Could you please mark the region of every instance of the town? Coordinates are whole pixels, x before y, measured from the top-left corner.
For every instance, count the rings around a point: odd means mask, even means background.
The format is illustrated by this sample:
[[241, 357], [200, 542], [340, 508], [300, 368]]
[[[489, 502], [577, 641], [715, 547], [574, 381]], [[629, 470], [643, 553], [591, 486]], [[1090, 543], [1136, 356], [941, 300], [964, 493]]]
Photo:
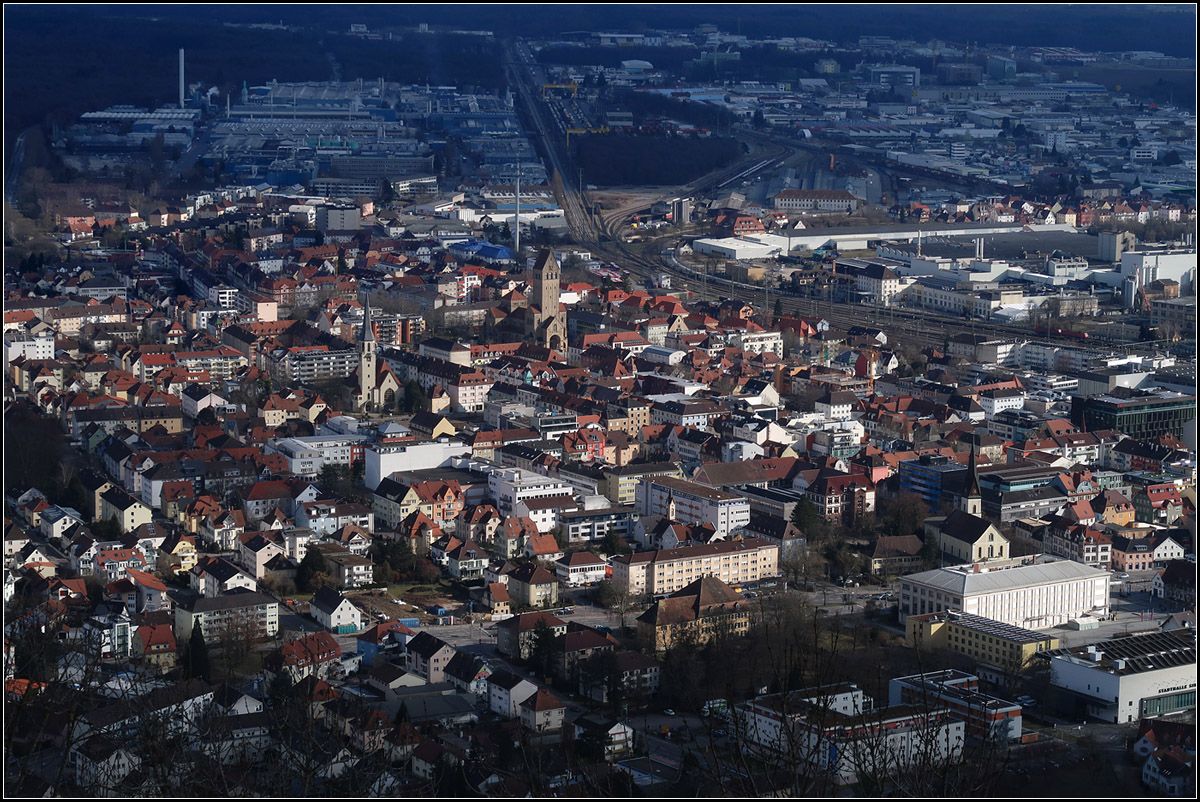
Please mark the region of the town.
[[[927, 796], [1193, 796], [1196, 792], [1196, 60], [1168, 52], [950, 41], [897, 33], [840, 40], [745, 33], [723, 26], [563, 29], [549, 36], [422, 23], [419, 14], [396, 26], [356, 19], [320, 33], [327, 80], [213, 72], [203, 47], [170, 45], [171, 93], [144, 107], [119, 100], [7, 133], [4, 292], [5, 795], [10, 796]], [[261, 23], [220, 23], [212, 30], [294, 44], [315, 33], [279, 5]], [[478, 66], [479, 76], [449, 84], [450, 66], [405, 77], [380, 65], [394, 51]], [[1195, 7], [1164, 7], [1162, 24], [1195, 27]], [[1193, 97], [1150, 78], [1184, 73]]]

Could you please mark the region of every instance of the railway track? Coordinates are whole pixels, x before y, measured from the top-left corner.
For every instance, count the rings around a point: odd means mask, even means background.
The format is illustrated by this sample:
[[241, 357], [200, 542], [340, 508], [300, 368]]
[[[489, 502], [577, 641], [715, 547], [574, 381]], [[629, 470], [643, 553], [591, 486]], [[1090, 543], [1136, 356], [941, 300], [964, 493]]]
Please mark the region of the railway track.
[[[722, 277], [696, 277], [695, 273], [662, 252], [664, 244], [675, 235], [652, 239], [638, 252], [622, 240], [622, 232], [632, 215], [648, 205], [645, 199], [593, 216], [582, 187], [573, 179], [569, 155], [554, 138], [553, 127], [534, 96], [532, 77], [533, 62], [527, 53], [515, 48], [509, 51], [510, 76], [537, 127], [552, 166], [562, 179], [560, 202], [564, 208], [573, 238], [600, 256], [646, 281], [663, 272], [672, 276], [674, 286], [690, 291], [707, 301], [724, 297], [748, 302], [769, 315], [773, 312], [771, 301], [778, 298], [783, 314], [823, 318], [841, 329], [863, 324], [884, 329], [897, 345], [941, 347], [948, 339], [961, 334], [984, 334], [1002, 337], [1031, 337], [1033, 332], [1023, 327], [1000, 325], [985, 321], [965, 321], [912, 310], [836, 303], [812, 298], [802, 298], [779, 291], [770, 294], [762, 288], [741, 284]], [[829, 147], [823, 143], [793, 141], [741, 128], [738, 137], [752, 146], [751, 154], [733, 165], [702, 177], [662, 197], [711, 193], [761, 171], [781, 166], [800, 154], [825, 154]], [[1050, 335], [1038, 338], [1079, 346], [1079, 339]]]

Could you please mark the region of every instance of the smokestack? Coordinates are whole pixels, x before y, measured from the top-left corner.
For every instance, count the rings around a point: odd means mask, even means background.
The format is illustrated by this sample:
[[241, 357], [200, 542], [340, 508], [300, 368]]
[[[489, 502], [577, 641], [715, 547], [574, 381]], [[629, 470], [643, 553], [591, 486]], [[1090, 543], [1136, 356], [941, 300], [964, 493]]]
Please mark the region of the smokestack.
[[185, 57], [183, 48], [179, 48], [179, 106], [181, 110], [184, 108], [185, 96], [185, 76], [184, 65]]

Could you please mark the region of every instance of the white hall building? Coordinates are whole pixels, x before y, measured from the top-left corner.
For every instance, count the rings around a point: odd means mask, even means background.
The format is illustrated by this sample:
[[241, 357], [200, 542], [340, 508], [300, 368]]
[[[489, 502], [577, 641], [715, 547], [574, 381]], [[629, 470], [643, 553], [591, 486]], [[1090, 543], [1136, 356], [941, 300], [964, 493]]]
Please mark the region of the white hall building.
[[1074, 561], [1049, 559], [1039, 555], [936, 569], [907, 576], [901, 580], [899, 612], [901, 624], [910, 615], [920, 615], [948, 610], [958, 610], [1015, 626], [1036, 630], [1057, 626], [1085, 616], [1102, 616], [1109, 613], [1110, 573]]

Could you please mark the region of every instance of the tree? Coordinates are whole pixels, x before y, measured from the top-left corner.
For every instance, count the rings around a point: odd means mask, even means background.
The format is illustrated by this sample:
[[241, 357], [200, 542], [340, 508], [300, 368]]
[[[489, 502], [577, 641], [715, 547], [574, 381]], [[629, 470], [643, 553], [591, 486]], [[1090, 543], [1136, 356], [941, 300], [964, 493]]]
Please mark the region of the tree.
[[206, 407], [197, 414], [196, 421], [196, 425], [201, 426], [209, 426], [218, 424], [218, 420], [215, 412], [212, 407]]
[[902, 493], [881, 501], [878, 517], [885, 535], [893, 536], [913, 534], [921, 529], [924, 521], [929, 515], [928, 507], [919, 495], [912, 493]]
[[424, 391], [420, 385], [416, 380], [410, 380], [405, 384], [404, 399], [404, 408], [406, 412], [413, 413], [418, 412], [426, 408], [428, 404], [428, 399]]
[[806, 497], [796, 503], [790, 521], [794, 525], [811, 540], [825, 536], [827, 529], [827, 524], [814, 505]]
[[315, 582], [325, 574], [324, 561], [318, 549], [309, 547], [298, 568], [296, 579], [296, 585], [298, 590], [303, 593], [314, 593], [322, 586]]
[[529, 662], [532, 668], [543, 677], [549, 674], [554, 665], [555, 643], [557, 637], [544, 620], [538, 620], [533, 633]]
[[184, 674], [190, 678], [199, 678], [208, 681], [211, 673], [210, 660], [207, 647], [199, 620], [194, 620], [193, 627], [185, 653], [184, 660]]

